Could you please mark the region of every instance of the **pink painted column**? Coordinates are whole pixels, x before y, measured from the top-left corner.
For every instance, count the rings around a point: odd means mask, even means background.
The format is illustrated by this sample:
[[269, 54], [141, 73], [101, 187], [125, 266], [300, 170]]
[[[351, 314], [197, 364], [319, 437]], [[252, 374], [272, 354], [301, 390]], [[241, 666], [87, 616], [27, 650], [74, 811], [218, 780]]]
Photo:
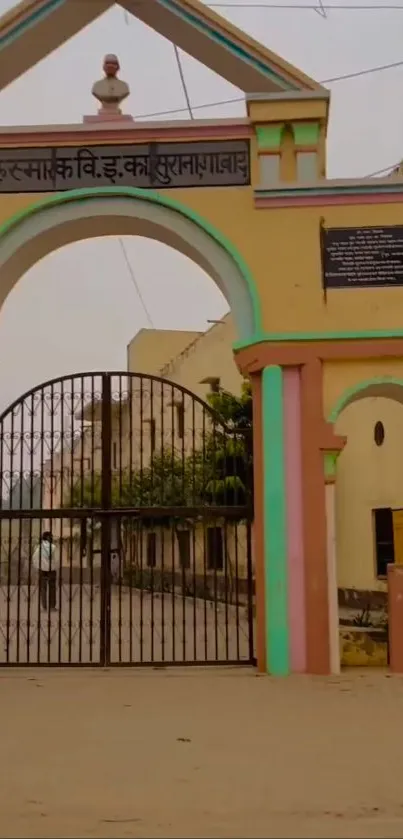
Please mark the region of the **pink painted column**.
[[287, 516], [286, 514], [287, 532], [288, 594], [290, 649], [290, 663], [292, 672], [301, 673], [306, 671], [306, 643], [305, 598], [304, 548], [303, 533], [302, 463], [301, 438], [301, 391], [300, 370], [296, 368], [285, 368], [283, 372], [285, 465]]

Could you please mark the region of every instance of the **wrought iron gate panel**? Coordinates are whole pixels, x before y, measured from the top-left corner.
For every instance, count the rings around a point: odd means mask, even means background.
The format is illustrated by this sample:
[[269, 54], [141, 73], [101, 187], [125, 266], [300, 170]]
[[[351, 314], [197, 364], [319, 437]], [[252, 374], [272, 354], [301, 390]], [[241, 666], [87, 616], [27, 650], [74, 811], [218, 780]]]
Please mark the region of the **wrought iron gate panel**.
[[[133, 665], [253, 663], [254, 581], [251, 540], [252, 467], [251, 429], [227, 425], [203, 400], [171, 381], [136, 373], [84, 373], [45, 383], [19, 398], [0, 417], [0, 665]], [[50, 564], [36, 552], [40, 536], [48, 530], [52, 535], [54, 551]]]

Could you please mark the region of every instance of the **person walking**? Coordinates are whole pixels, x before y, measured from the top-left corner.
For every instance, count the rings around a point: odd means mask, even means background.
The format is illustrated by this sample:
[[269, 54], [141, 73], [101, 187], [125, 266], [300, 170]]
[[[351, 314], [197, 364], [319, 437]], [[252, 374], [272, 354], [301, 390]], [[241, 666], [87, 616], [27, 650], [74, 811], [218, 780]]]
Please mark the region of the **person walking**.
[[42, 536], [32, 556], [32, 565], [39, 575], [39, 588], [41, 604], [43, 609], [53, 611], [56, 609], [56, 580], [57, 576], [56, 559], [56, 549], [53, 541], [53, 537], [51, 531], [45, 531]]

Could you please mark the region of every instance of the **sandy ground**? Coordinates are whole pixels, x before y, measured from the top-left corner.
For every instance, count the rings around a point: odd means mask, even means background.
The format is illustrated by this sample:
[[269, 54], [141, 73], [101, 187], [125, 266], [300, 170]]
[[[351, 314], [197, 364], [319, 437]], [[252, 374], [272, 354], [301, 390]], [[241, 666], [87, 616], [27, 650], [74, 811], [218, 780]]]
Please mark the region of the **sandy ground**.
[[181, 670], [135, 671], [126, 669], [103, 671], [64, 670], [0, 671], [1, 744], [0, 837], [366, 837], [403, 837], [402, 725], [403, 679], [384, 674], [357, 672], [330, 679], [300, 677], [278, 680], [256, 675], [252, 670], [192, 669]]

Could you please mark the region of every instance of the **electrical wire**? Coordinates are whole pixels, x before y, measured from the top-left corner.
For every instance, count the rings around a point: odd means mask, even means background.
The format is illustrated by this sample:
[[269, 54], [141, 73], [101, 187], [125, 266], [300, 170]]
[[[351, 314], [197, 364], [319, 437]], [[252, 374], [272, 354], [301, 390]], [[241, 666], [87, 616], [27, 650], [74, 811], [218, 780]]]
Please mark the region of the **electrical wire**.
[[[184, 75], [178, 47], [173, 44], [181, 82], [186, 101], [186, 108], [175, 108], [154, 112], [136, 115], [135, 119], [147, 119], [188, 112], [191, 118], [194, 119], [194, 111], [203, 109], [228, 105], [245, 101], [245, 97], [236, 97], [224, 100], [195, 105], [191, 105]], [[370, 6], [326, 5], [319, 0], [319, 8], [312, 5], [299, 6], [295, 4], [287, 5], [261, 3], [257, 4], [231, 4], [226, 3], [206, 4], [212, 7], [267, 8], [298, 8], [318, 11], [322, 14], [330, 9], [360, 9], [364, 10], [375, 9], [403, 9], [403, 5], [383, 6]], [[379, 72], [400, 68], [403, 64], [403, 60], [375, 66], [350, 73], [343, 74], [322, 80], [319, 84], [332, 84], [357, 78]], [[127, 11], [124, 16], [125, 23], [129, 25], [130, 21]]]
[[245, 3], [227, 3], [211, 3], [205, 4], [210, 8], [238, 8], [242, 9], [249, 8], [261, 9], [288, 10], [305, 10], [321, 12], [326, 12], [334, 10], [339, 11], [390, 11], [403, 10], [403, 4], [395, 4], [381, 5], [377, 4], [371, 5], [350, 5], [336, 3], [331, 5], [321, 3], [317, 6], [310, 4], [283, 4], [259, 2]]
[[336, 77], [326, 79], [321, 82], [321, 84], [329, 84], [337, 82], [356, 78], [378, 72], [382, 72], [387, 70], [399, 68], [399, 67], [403, 66], [403, 59], [398, 61], [394, 62], [377, 66], [346, 74], [336, 76]]
[[[244, 101], [244, 97], [239, 97], [191, 106], [190, 100], [179, 52], [177, 45], [173, 44], [176, 59], [181, 82], [186, 102], [186, 108], [173, 109], [145, 114], [136, 115], [136, 119], [143, 119], [180, 113], [187, 111], [191, 119], [195, 119], [193, 111], [210, 107], [216, 107]], [[385, 71], [403, 66], [403, 60], [397, 62], [381, 65], [359, 71], [322, 80], [321, 84], [328, 84], [368, 75], [372, 73]], [[218, 3], [214, 4], [206, 4], [212, 7], [226, 7], [255, 8], [259, 7], [266, 8], [303, 8], [313, 10], [319, 10], [313, 6], [309, 6], [266, 4], [239, 4]], [[351, 6], [337, 5], [329, 6], [325, 5], [320, 1], [320, 9], [327, 10], [334, 8], [341, 9], [403, 9], [403, 5], [399, 6]], [[391, 172], [403, 163], [401, 159], [396, 162], [370, 173], [364, 177], [369, 178]], [[123, 241], [120, 241], [134, 284], [138, 287], [131, 268]], [[151, 319], [138, 289], [139, 295], [150, 323]], [[126, 23], [130, 22], [125, 15]]]
[[[399, 68], [403, 66], [403, 60], [369, 68], [358, 71], [337, 76], [322, 80], [319, 84], [331, 84], [360, 77], [378, 72], [382, 72], [387, 70]], [[236, 97], [219, 101], [209, 102], [197, 105], [191, 105], [192, 111], [228, 105], [245, 101], [245, 96], [241, 97]], [[145, 119], [182, 113], [188, 111], [188, 107], [183, 108], [177, 108], [149, 113], [137, 114], [135, 119]]]
[[154, 328], [154, 324], [147, 306], [143, 297], [139, 286], [133, 269], [128, 256], [126, 247], [123, 239], [119, 236], [118, 241], [121, 248], [123, 255], [129, 274], [137, 293], [139, 299], [149, 324], [151, 328]]
[[194, 118], [190, 98], [187, 87], [181, 60], [178, 48], [176, 44], [173, 44], [178, 69], [182, 87], [184, 93], [187, 109], [191, 120], [195, 119]]
[[327, 12], [323, 4], [322, 0], [318, 0], [318, 7], [313, 7], [313, 11], [314, 11], [325, 19], [327, 18]]

